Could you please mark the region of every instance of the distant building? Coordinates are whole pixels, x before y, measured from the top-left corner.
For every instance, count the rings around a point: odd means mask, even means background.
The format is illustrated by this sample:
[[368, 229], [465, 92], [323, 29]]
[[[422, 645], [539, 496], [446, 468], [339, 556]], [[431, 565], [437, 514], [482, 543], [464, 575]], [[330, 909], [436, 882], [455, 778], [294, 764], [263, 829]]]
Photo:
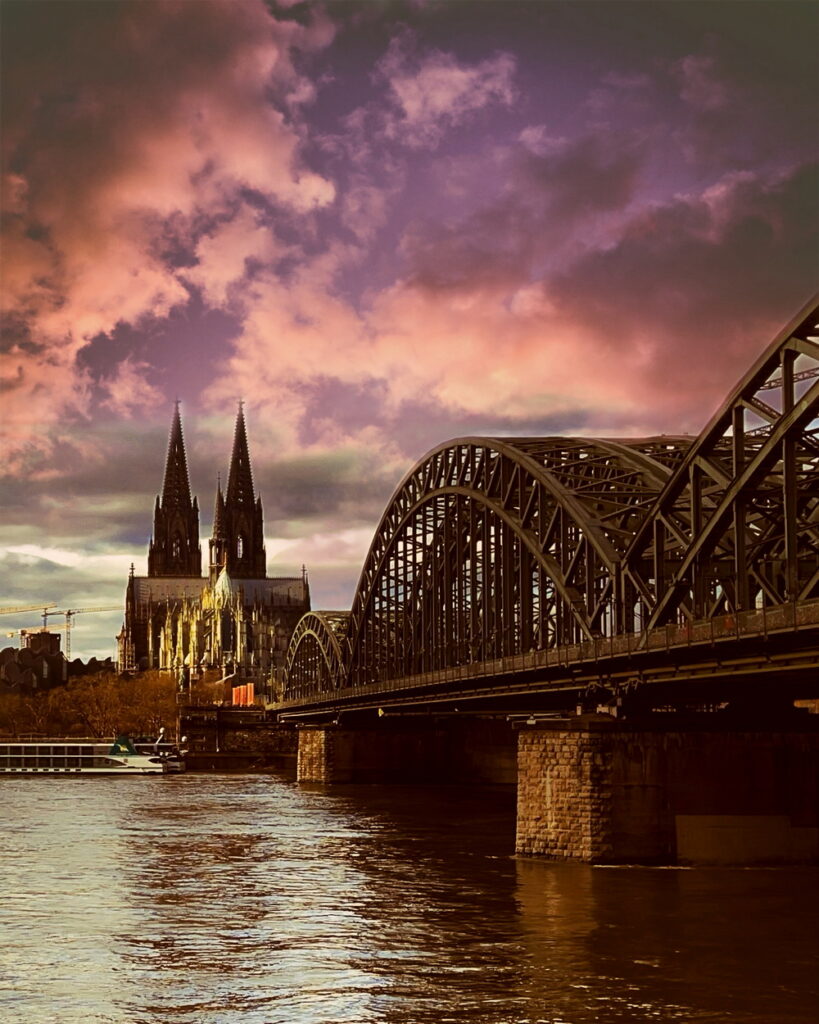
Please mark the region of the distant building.
[[34, 654], [46, 656], [58, 656], [61, 652], [61, 637], [59, 633], [51, 632], [45, 629], [31, 630], [21, 631], [21, 647], [30, 648]]
[[60, 648], [60, 638], [58, 634], [38, 630], [30, 632], [22, 638], [23, 646], [19, 648], [9, 647], [0, 650], [0, 694], [16, 693], [30, 696], [31, 692], [51, 689], [82, 676], [115, 671], [111, 658], [100, 660], [93, 657], [84, 663], [78, 658], [68, 662]]
[[172, 670], [189, 679], [215, 669], [224, 677], [235, 674], [250, 679], [266, 680], [273, 669], [282, 664], [291, 633], [300, 617], [311, 608], [306, 574], [294, 577], [267, 577], [261, 499], [254, 490], [244, 415], [241, 405], [237, 416], [226, 494], [217, 486], [212, 536], [209, 542], [208, 576], [202, 575], [198, 501], [191, 494], [178, 402], [172, 421], [162, 494], [155, 499], [153, 535], [148, 548], [148, 576], [130, 575], [126, 588], [125, 621], [118, 639], [118, 663], [121, 671], [153, 669]]

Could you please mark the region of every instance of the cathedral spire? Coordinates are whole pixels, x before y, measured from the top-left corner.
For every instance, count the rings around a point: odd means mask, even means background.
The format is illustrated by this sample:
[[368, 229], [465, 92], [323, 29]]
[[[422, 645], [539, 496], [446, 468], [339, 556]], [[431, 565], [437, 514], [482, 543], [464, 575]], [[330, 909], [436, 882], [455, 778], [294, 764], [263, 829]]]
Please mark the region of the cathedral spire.
[[226, 560], [226, 514], [224, 498], [221, 487], [221, 476], [220, 473], [217, 477], [217, 492], [214, 507], [214, 511], [212, 535], [209, 544], [209, 572], [211, 583], [215, 583]]
[[191, 500], [190, 487], [179, 405], [177, 399], [171, 425], [162, 494], [156, 501], [154, 513], [154, 529], [148, 556], [148, 576], [199, 576], [201, 572], [201, 551], [199, 544], [198, 504], [196, 499]]
[[227, 504], [234, 507], [245, 506], [252, 509], [254, 501], [254, 492], [246, 429], [243, 408], [244, 403], [240, 401], [235, 427], [233, 448], [229, 472], [226, 498]]
[[217, 493], [214, 510], [214, 514], [213, 529], [212, 533], [214, 538], [223, 538], [225, 535], [225, 503], [221, 487], [221, 474], [217, 474]]
[[179, 400], [176, 400], [174, 414], [171, 427], [161, 502], [166, 511], [172, 508], [188, 511], [191, 507], [191, 497], [189, 480], [179, 405]]
[[[235, 427], [233, 447], [226, 491], [221, 509], [219, 503], [222, 497], [220, 486], [217, 495], [217, 513], [215, 517], [213, 539], [210, 550], [220, 552], [220, 560], [233, 578], [266, 578], [266, 555], [264, 545], [263, 520], [261, 502], [255, 499], [252, 473], [243, 405], [240, 401]], [[217, 521], [221, 534], [217, 535]]]

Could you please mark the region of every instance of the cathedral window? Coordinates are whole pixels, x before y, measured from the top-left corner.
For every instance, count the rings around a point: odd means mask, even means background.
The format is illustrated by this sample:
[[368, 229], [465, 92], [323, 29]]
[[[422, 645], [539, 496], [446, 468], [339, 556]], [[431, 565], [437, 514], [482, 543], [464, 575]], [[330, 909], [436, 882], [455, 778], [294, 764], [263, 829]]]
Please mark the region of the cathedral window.
[[240, 535], [237, 542], [237, 558], [240, 559], [243, 557], [244, 541], [243, 537]]

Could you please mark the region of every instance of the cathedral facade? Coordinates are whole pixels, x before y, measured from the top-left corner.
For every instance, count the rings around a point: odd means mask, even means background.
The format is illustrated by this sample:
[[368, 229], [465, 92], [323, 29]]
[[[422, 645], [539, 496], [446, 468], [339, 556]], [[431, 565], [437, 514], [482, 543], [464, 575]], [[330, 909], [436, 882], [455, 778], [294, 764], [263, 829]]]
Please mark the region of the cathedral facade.
[[118, 662], [121, 672], [157, 669], [175, 672], [181, 681], [205, 676], [235, 677], [265, 683], [282, 663], [292, 631], [301, 615], [311, 608], [306, 572], [296, 577], [267, 577], [261, 497], [255, 495], [244, 414], [241, 405], [237, 417], [226, 491], [217, 485], [207, 576], [202, 573], [198, 502], [191, 492], [178, 402], [172, 420], [162, 493], [156, 500], [145, 577], [134, 574], [133, 565], [126, 589], [124, 625], [118, 639]]

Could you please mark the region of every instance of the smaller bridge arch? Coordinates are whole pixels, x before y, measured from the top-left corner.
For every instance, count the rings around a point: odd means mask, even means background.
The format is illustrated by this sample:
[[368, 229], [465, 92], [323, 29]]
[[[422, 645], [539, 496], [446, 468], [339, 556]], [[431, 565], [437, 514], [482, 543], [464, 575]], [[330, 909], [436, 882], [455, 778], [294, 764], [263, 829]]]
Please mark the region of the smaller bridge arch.
[[286, 696], [290, 699], [308, 698], [322, 693], [334, 691], [343, 686], [346, 678], [346, 664], [345, 649], [350, 617], [350, 613], [343, 611], [309, 611], [299, 620], [289, 643], [285, 664]]

